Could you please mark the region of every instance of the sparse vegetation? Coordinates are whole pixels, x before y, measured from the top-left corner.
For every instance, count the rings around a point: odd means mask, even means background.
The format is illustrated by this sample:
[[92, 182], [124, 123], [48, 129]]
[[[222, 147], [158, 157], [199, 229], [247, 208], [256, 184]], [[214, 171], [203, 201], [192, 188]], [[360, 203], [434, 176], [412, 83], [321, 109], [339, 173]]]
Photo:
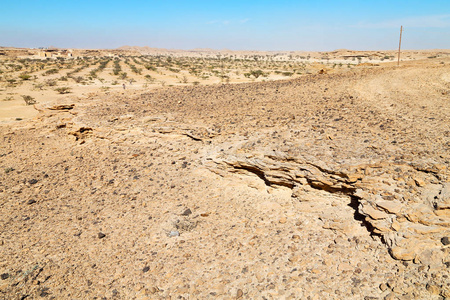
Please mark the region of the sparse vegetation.
[[[312, 54], [309, 61], [293, 53], [222, 52], [220, 57], [210, 50], [198, 51], [193, 58], [175, 50], [172, 55], [113, 56], [39, 60], [6, 57], [0, 47], [0, 102], [0, 116], [0, 189], [2, 213], [2, 261], [0, 285], [6, 287], [3, 298], [51, 299], [82, 298], [181, 298], [290, 298], [377, 298], [427, 299], [444, 295], [447, 281], [449, 235], [443, 198], [448, 184], [448, 111], [450, 55], [428, 60], [433, 51], [424, 52], [421, 62], [410, 62], [406, 51], [401, 68], [390, 62], [392, 51], [376, 52], [342, 51]], [[42, 76], [48, 69], [59, 69], [57, 74]], [[23, 73], [31, 76], [27, 81], [18, 77]], [[117, 64], [120, 72], [112, 73]], [[363, 64], [357, 65], [360, 54]]]
[[37, 103], [36, 102], [35, 98], [34, 98], [29, 95], [21, 95], [21, 96], [25, 102], [27, 106], [28, 105], [32, 105]]
[[69, 87], [58, 87], [60, 88], [56, 88], [55, 91], [56, 91], [60, 94], [66, 94], [71, 92], [71, 88]]
[[80, 83], [84, 81], [84, 78], [81, 76], [75, 76], [77, 77], [72, 77], [72, 78], [76, 83]]
[[39, 83], [41, 82], [33, 84], [33, 89], [38, 90], [43, 90], [43, 87], [46, 85], [43, 83]]
[[122, 72], [122, 74], [121, 72], [119, 78], [124, 80], [125, 79], [127, 78], [127, 73], [126, 72]]
[[19, 78], [23, 80], [24, 81], [29, 80], [32, 76], [28, 74], [24, 73], [20, 75], [19, 74]]
[[57, 85], [57, 81], [55, 80], [50, 80], [50, 79], [46, 81], [45, 84], [50, 87], [56, 86]]
[[41, 75], [46, 76], [58, 73], [59, 71], [59, 70], [55, 68], [51, 68], [53, 69], [50, 69], [46, 71]]
[[[98, 91], [105, 91], [107, 86], [112, 90], [122, 89], [122, 84], [131, 85], [135, 89], [141, 89], [151, 87], [193, 84], [230, 83], [246, 81], [262, 81], [303, 76], [310, 74], [316, 74], [326, 66], [327, 72], [343, 72], [351, 69], [365, 60], [394, 60], [392, 52], [382, 52], [363, 54], [354, 53], [346, 56], [336, 55], [332, 52], [307, 55], [284, 54], [278, 53], [261, 55], [231, 54], [202, 54], [191, 56], [182, 56], [178, 54], [129, 56], [125, 55], [112, 56], [87, 56], [71, 58], [56, 58], [39, 59], [23, 58], [17, 59], [0, 57], [0, 83], [5, 90], [14, 90], [27, 89], [41, 92], [41, 96], [48, 91], [55, 91], [61, 94], [69, 93], [71, 85], [77, 86], [77, 90], [84, 85], [89, 85]], [[5, 101], [10, 101], [11, 97], [6, 97], [0, 92], [0, 100]], [[428, 53], [424, 57], [434, 58], [439, 56]], [[407, 60], [412, 58], [406, 54]], [[22, 91], [15, 94], [27, 93]], [[58, 87], [59, 83], [65, 87]]]

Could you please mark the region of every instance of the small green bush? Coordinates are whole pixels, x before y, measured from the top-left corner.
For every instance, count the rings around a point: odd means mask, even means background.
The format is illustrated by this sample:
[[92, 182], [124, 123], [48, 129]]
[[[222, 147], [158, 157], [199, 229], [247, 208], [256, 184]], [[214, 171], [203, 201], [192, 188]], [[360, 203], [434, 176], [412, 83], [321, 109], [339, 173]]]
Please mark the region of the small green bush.
[[44, 72], [43, 75], [45, 76], [58, 73], [59, 71], [58, 69], [54, 68], [52, 69], [50, 69]]
[[19, 78], [23, 80], [24, 81], [29, 80], [31, 77], [31, 75], [24, 73], [20, 75], [19, 74]]
[[46, 85], [52, 87], [52, 86], [56, 86], [57, 84], [56, 80], [47, 80], [46, 83]]
[[60, 94], [66, 94], [71, 92], [71, 88], [69, 87], [58, 87], [60, 88], [56, 88], [55, 91], [56, 91]]

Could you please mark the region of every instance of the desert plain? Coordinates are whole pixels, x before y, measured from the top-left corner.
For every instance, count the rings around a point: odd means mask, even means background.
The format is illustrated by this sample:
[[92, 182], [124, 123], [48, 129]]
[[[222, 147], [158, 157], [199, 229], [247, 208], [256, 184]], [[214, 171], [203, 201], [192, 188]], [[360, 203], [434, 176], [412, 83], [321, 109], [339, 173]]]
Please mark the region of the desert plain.
[[5, 299], [450, 299], [450, 50], [404, 51], [398, 67], [395, 51], [267, 52], [198, 49], [190, 51], [129, 47], [112, 50], [50, 50], [0, 48], [0, 296]]

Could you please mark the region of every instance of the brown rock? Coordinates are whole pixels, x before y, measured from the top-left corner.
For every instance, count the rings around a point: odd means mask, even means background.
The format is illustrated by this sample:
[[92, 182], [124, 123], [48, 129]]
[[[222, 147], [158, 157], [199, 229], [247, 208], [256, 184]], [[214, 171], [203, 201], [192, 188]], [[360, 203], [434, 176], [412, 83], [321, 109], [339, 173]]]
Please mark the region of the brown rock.
[[402, 260], [406, 260], [406, 261], [414, 259], [416, 255], [414, 251], [415, 250], [406, 249], [396, 246], [397, 247], [393, 247], [390, 252], [395, 259]]
[[394, 214], [398, 214], [401, 211], [402, 205], [400, 202], [394, 201], [378, 201], [377, 200], [376, 205], [390, 213]]
[[426, 287], [427, 291], [433, 295], [438, 295], [440, 294], [440, 290], [439, 287], [431, 283], [427, 283]]
[[450, 237], [445, 237], [441, 238], [441, 240], [442, 244], [446, 246], [446, 245], [450, 245]]
[[366, 215], [375, 220], [384, 219], [388, 217], [388, 214], [380, 210], [376, 209], [371, 205], [370, 204], [366, 204], [361, 206], [360, 211], [362, 214]]

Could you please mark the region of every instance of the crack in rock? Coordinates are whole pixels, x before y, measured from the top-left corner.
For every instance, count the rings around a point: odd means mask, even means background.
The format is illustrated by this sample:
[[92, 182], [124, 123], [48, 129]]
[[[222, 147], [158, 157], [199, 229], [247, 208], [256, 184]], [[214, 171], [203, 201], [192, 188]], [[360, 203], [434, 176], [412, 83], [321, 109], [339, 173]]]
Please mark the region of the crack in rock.
[[210, 170], [222, 176], [226, 176], [230, 173], [252, 173], [258, 176], [268, 186], [282, 186], [291, 188], [295, 197], [296, 188], [305, 185], [332, 193], [340, 193], [350, 196], [357, 201], [357, 212], [364, 217], [364, 221], [371, 232], [380, 236], [388, 248], [393, 258], [401, 260], [413, 260], [424, 263], [443, 263], [443, 256], [441, 238], [450, 235], [450, 184], [437, 178], [448, 178], [443, 169], [432, 165], [418, 167], [416, 164], [380, 162], [376, 163], [356, 165], [337, 165], [335, 169], [312, 163], [300, 157], [289, 157], [285, 154], [272, 151], [263, 151], [256, 154], [242, 154], [238, 149], [231, 153], [217, 153], [210, 155], [207, 159], [207, 165]]

